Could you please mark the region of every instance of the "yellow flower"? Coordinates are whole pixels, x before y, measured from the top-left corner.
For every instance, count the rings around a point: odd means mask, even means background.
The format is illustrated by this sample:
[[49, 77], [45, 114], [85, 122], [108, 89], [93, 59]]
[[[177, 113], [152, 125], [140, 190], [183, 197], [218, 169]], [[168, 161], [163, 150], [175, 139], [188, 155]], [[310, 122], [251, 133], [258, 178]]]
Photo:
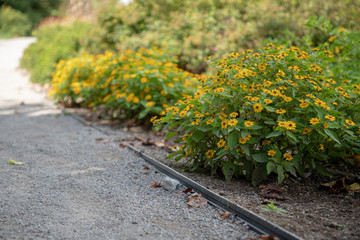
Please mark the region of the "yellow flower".
[[206, 152], [206, 157], [209, 159], [213, 157], [214, 155], [214, 150], [211, 149]]
[[191, 125], [197, 125], [201, 122], [199, 121], [201, 120], [198, 119], [194, 120], [192, 123], [191, 121]]
[[214, 121], [214, 119], [211, 119], [207, 120], [206, 124], [209, 125]]
[[269, 99], [266, 99], [264, 100], [266, 104], [271, 104], [273, 101]]
[[291, 161], [293, 158], [289, 153], [285, 153], [283, 156], [287, 161]]
[[145, 98], [147, 100], [149, 100], [153, 97], [150, 95], [146, 95]]
[[277, 152], [273, 150], [269, 150], [267, 153], [268, 156], [274, 156], [276, 153]]
[[333, 42], [337, 37], [338, 36], [331, 36], [328, 40], [329, 42]]
[[287, 111], [283, 109], [279, 109], [275, 111], [276, 113], [281, 114], [287, 113], [285, 112]]
[[[141, 100], [137, 97], [134, 97], [133, 100], [134, 103], [137, 103]], [[154, 103], [155, 103], [155, 102], [154, 101]]]
[[146, 103], [147, 108], [148, 107], [150, 107], [156, 104], [155, 103], [154, 101], [150, 101]]
[[319, 123], [319, 119], [317, 118], [311, 118], [310, 123], [310, 124], [315, 125]]
[[187, 115], [187, 111], [181, 111], [180, 113], [180, 117], [183, 117]]
[[145, 83], [148, 82], [148, 79], [144, 77], [142, 78], [141, 79], [141, 83]]
[[347, 119], [345, 121], [347, 124], [352, 126], [356, 124], [351, 120]]
[[224, 146], [226, 142], [224, 141], [226, 140], [221, 139], [220, 140], [217, 144], [218, 147], [220, 148]]
[[333, 105], [338, 105], [337, 102], [332, 102]]
[[228, 125], [228, 120], [224, 119], [223, 121], [222, 119], [221, 125], [222, 129], [226, 129]]
[[322, 151], [324, 150], [324, 145], [323, 144], [319, 144], [319, 150]]
[[234, 118], [238, 116], [238, 113], [236, 112], [234, 112], [229, 115]]
[[328, 128], [329, 127], [328, 123], [325, 122], [324, 124], [324, 128]]
[[261, 104], [257, 103], [253, 105], [253, 108], [255, 112], [261, 112], [263, 108]]
[[263, 144], [265, 146], [270, 144], [272, 142], [270, 140], [266, 140], [262, 142], [262, 146]]
[[335, 117], [330, 115], [326, 115], [325, 118], [330, 120], [331, 121], [335, 121], [336, 118]]
[[302, 102], [299, 106], [302, 108], [306, 108], [310, 105], [306, 102]]
[[286, 122], [284, 121], [280, 121], [278, 124], [279, 127], [286, 127]]
[[296, 124], [295, 123], [291, 121], [287, 121], [285, 126], [287, 130], [294, 130], [296, 128]]
[[302, 131], [304, 135], [311, 133], [312, 130], [308, 128], [303, 128]]
[[225, 150], [229, 150], [229, 146], [225, 146], [224, 148]]
[[230, 126], [235, 126], [238, 122], [238, 120], [234, 119], [230, 119], [228, 123]]
[[244, 121], [244, 125], [247, 127], [250, 127], [254, 125], [254, 122], [248, 121]]

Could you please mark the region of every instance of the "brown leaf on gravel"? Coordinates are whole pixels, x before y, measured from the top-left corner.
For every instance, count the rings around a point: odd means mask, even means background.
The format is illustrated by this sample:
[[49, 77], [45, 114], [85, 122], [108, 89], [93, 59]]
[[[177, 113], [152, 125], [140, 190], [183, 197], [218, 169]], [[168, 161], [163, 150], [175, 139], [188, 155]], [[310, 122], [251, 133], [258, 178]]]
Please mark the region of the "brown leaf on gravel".
[[178, 194], [184, 194], [191, 193], [195, 193], [195, 191], [191, 188], [186, 188], [185, 190], [181, 191], [177, 191]]
[[158, 147], [164, 147], [165, 145], [164, 141], [162, 140], [160, 141], [155, 141], [154, 144]]
[[150, 139], [146, 139], [138, 136], [135, 136], [135, 139], [142, 142], [142, 144], [148, 146], [156, 144]]
[[230, 212], [226, 211], [224, 212], [220, 212], [219, 215], [223, 217], [223, 221], [224, 220], [230, 216], [232, 214]]
[[348, 187], [348, 192], [351, 193], [360, 193], [360, 184], [356, 182], [352, 184]]
[[324, 183], [320, 185], [320, 188], [324, 189], [328, 189], [329, 193], [332, 194], [337, 194], [341, 191], [345, 189], [345, 177], [344, 177], [335, 181], [327, 182], [329, 183]]
[[154, 188], [161, 187], [161, 182], [154, 182], [149, 186]]
[[264, 190], [264, 191], [268, 193], [275, 192], [281, 193], [285, 191], [278, 185], [278, 184], [274, 182], [275, 183], [270, 183], [266, 185], [261, 185], [258, 187]]
[[126, 142], [123, 142], [119, 144], [120, 149], [121, 148], [125, 148], [127, 144]]
[[149, 170], [150, 169], [149, 166], [145, 165], [143, 169], [145, 170]]
[[261, 193], [263, 194], [259, 194], [263, 197], [269, 199], [274, 199], [282, 201], [288, 200], [287, 198], [276, 193]]
[[279, 238], [274, 236], [268, 235], [260, 235], [256, 238], [263, 240], [281, 240]]
[[101, 143], [109, 143], [111, 140], [111, 138], [104, 139], [100, 137], [101, 138], [95, 138], [96, 142]]
[[207, 204], [207, 200], [203, 198], [201, 194], [194, 193], [192, 194], [187, 197], [188, 200], [187, 205], [188, 203], [188, 207], [197, 208], [202, 206], [206, 204]]

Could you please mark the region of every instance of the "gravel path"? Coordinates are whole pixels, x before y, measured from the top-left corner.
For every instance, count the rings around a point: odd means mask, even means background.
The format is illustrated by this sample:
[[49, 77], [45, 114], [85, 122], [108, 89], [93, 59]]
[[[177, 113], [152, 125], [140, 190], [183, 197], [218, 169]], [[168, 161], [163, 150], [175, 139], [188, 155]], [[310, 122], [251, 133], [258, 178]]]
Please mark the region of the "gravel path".
[[[103, 143], [94, 139], [108, 137], [91, 127], [87, 127], [70, 117], [61, 115], [58, 109], [45, 99], [44, 94], [34, 91], [34, 87], [28, 83], [28, 76], [16, 69], [24, 48], [34, 40], [28, 37], [8, 40], [0, 40], [0, 239], [245, 239], [256, 235], [239, 221], [233, 218], [223, 220], [219, 215], [220, 210], [207, 205], [200, 208], [188, 208], [185, 195], [167, 191], [163, 188], [151, 188], [150, 185], [155, 181], [161, 181], [164, 175], [158, 172], [152, 167], [148, 170], [144, 170], [145, 162], [126, 149], [120, 148], [113, 142]], [[27, 163], [19, 166], [7, 164], [9, 158]]]

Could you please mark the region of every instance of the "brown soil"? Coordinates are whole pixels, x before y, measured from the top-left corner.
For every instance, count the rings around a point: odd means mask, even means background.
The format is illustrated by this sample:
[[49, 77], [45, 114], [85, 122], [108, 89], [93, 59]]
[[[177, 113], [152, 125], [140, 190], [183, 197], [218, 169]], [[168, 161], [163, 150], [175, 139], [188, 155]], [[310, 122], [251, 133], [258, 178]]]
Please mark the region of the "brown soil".
[[[360, 223], [360, 194], [343, 191], [336, 194], [330, 194], [329, 190], [320, 188], [321, 184], [342, 178], [343, 176], [338, 175], [327, 178], [315, 175], [312, 175], [306, 179], [296, 178], [289, 178], [281, 187], [285, 192], [275, 191], [272, 196], [266, 195], [266, 189], [271, 191], [271, 185], [262, 184], [261, 188], [255, 187], [243, 179], [234, 179], [229, 183], [219, 176], [211, 176], [208, 174], [200, 172], [192, 172], [181, 170], [181, 164], [164, 158], [171, 152], [168, 146], [169, 142], [163, 142], [163, 136], [147, 131], [141, 127], [136, 126], [119, 128], [116, 129], [108, 127], [114, 122], [108, 121], [94, 121], [94, 115], [85, 110], [68, 110], [89, 123], [85, 125], [92, 125], [105, 131], [112, 136], [112, 141], [118, 141], [121, 147], [127, 144], [131, 144], [148, 155], [180, 171], [185, 175], [190, 178], [213, 191], [247, 209], [299, 236], [305, 239], [360, 239], [360, 233], [359, 229]], [[271, 202], [273, 202], [275, 206], [272, 211], [266, 211], [264, 206]], [[288, 212], [280, 214], [281, 209]], [[359, 176], [355, 176], [356, 180], [359, 182]], [[268, 182], [275, 185], [273, 180]]]

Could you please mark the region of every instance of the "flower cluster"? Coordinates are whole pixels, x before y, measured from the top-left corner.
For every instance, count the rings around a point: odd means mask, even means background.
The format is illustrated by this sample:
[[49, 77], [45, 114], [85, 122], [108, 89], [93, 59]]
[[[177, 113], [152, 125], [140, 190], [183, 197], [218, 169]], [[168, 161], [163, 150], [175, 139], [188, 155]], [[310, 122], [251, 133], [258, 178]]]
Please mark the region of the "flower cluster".
[[143, 48], [136, 52], [128, 51], [117, 54], [110, 52], [100, 55], [92, 55], [86, 54], [81, 57], [73, 59], [60, 61], [56, 66], [56, 71], [53, 75], [52, 86], [50, 95], [67, 104], [79, 104], [84, 106], [93, 107], [104, 105], [108, 109], [121, 111], [116, 117], [141, 119], [158, 114], [165, 108], [173, 104], [184, 96], [194, 91], [196, 82], [193, 74], [189, 73], [178, 68], [173, 58], [155, 46], [154, 48], [150, 49]]
[[251, 49], [241, 53], [234, 53], [217, 62], [218, 71], [214, 76], [200, 78], [201, 85], [195, 95], [186, 97], [171, 108], [167, 108], [164, 117], [151, 119], [160, 126], [178, 126], [178, 141], [183, 144], [181, 150], [171, 156], [178, 155], [177, 159], [186, 158], [195, 168], [201, 164], [213, 168], [221, 167], [227, 180], [234, 175], [244, 175], [255, 184], [264, 179], [272, 172], [277, 174], [279, 183], [290, 173], [295, 176], [307, 170], [320, 169], [324, 161], [332, 162], [352, 151], [359, 154], [360, 150], [358, 110], [360, 110], [358, 85], [349, 81], [345, 82], [326, 73], [326, 68], [322, 64], [322, 59], [327, 58], [329, 53], [320, 51], [306, 52], [296, 47], [286, 48], [270, 44], [255, 54]]

